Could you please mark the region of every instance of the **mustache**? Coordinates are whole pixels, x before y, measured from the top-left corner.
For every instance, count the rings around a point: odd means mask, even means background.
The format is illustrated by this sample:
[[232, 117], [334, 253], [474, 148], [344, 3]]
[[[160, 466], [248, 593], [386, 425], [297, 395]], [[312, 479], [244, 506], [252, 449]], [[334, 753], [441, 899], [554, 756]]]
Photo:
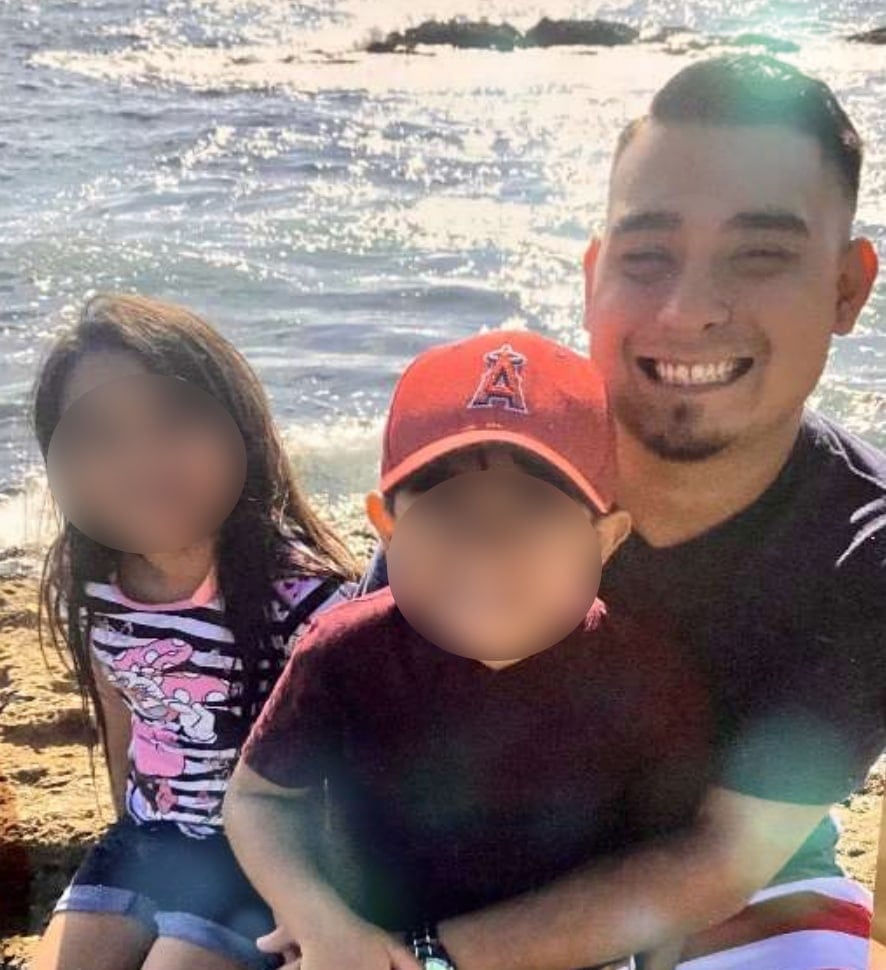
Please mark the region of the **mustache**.
[[623, 350], [626, 357], [635, 358], [645, 358], [664, 361], [695, 362], [701, 363], [724, 360], [756, 359], [764, 356], [769, 352], [771, 345], [768, 340], [762, 338], [751, 341], [736, 341], [728, 343], [720, 340], [707, 342], [703, 340], [688, 342], [661, 341], [636, 343], [627, 339], [623, 345]]

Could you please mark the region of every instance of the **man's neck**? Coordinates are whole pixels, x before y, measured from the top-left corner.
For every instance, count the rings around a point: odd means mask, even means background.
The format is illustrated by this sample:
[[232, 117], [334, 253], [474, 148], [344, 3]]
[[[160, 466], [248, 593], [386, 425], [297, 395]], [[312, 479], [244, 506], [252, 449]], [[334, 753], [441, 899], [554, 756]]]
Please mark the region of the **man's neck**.
[[797, 438], [802, 418], [802, 410], [792, 420], [749, 442], [739, 443], [708, 459], [696, 462], [682, 462], [666, 460], [652, 452], [620, 427], [618, 434], [619, 484], [618, 503], [632, 514], [635, 532], [651, 545], [657, 547], [676, 545], [696, 537], [745, 509], [758, 499], [776, 479], [786, 463]]

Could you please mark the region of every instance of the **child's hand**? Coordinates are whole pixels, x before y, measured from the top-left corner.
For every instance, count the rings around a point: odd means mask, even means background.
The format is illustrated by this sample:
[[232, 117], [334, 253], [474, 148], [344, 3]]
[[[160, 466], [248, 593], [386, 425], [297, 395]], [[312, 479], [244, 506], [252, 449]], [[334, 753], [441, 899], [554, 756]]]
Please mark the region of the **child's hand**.
[[404, 945], [382, 930], [358, 919], [354, 919], [325, 930], [323, 934], [303, 940], [300, 945], [301, 957], [295, 959], [294, 939], [282, 924], [271, 933], [257, 939], [258, 948], [266, 952], [281, 953], [288, 961], [284, 970], [339, 970], [344, 966], [351, 970], [422, 970], [421, 966]]
[[266, 953], [280, 954], [286, 961], [287, 968], [296, 963], [299, 957], [299, 949], [292, 936], [281, 924], [275, 913], [275, 920], [278, 924], [273, 931], [256, 939], [256, 945], [259, 950]]
[[320, 940], [308, 940], [303, 943], [300, 970], [341, 970], [344, 966], [350, 970], [422, 970], [421, 965], [404, 946], [382, 931], [372, 927], [357, 924], [328, 938]]

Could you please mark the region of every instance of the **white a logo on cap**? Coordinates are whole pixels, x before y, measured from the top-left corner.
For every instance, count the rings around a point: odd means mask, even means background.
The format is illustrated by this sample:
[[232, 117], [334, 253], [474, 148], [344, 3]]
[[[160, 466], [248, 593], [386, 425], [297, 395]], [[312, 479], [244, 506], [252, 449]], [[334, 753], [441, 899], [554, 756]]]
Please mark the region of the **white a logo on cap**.
[[471, 400], [467, 406], [471, 408], [503, 405], [505, 409], [522, 413], [528, 413], [524, 397], [521, 370], [526, 360], [525, 356], [513, 350], [510, 344], [506, 343], [497, 349], [486, 353], [484, 357], [485, 369]]

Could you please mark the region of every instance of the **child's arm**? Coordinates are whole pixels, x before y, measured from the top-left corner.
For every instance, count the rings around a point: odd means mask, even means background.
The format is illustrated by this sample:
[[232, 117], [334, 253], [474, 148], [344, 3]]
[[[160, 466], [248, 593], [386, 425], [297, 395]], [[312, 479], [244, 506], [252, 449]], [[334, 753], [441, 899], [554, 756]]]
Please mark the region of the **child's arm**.
[[380, 929], [359, 918], [321, 877], [310, 860], [317, 826], [316, 798], [329, 771], [330, 760], [338, 760], [342, 739], [342, 673], [337, 657], [347, 658], [350, 630], [337, 609], [315, 617], [296, 643], [284, 669], [243, 746], [239, 762], [229, 781], [223, 807], [224, 825], [232, 847], [245, 872], [302, 951], [300, 970], [420, 970], [419, 965], [404, 947]]
[[119, 819], [125, 813], [125, 796], [129, 763], [129, 750], [132, 734], [131, 712], [123, 700], [119, 691], [110, 682], [100, 664], [93, 657], [91, 661], [107, 734], [105, 752], [113, 801]]
[[276, 917], [302, 949], [301, 970], [413, 970], [420, 970], [419, 963], [395, 939], [353, 913], [319, 875], [309, 860], [310, 826], [316, 823], [307, 803], [312, 793], [307, 789], [288, 789], [268, 781], [241, 760], [232, 776], [224, 802], [224, 823], [231, 845], [243, 869], [258, 891], [273, 909]]

